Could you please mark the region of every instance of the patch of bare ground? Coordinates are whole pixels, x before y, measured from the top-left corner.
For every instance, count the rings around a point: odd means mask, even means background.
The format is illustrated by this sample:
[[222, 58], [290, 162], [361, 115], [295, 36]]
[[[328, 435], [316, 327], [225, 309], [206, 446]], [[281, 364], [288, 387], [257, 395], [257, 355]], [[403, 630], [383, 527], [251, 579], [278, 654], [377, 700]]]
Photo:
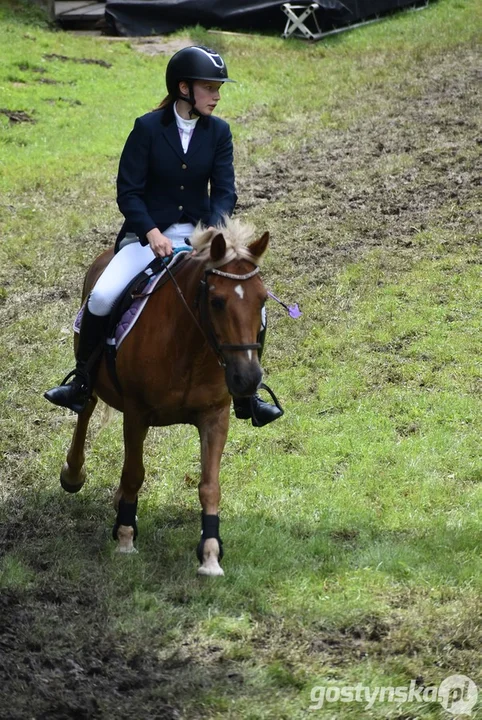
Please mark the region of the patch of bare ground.
[[[161, 688], [165, 687], [168, 674], [153, 653], [139, 654], [126, 650], [124, 639], [110, 631], [107, 609], [102, 607], [101, 594], [91, 587], [81, 589], [63, 588], [60, 582], [57, 587], [41, 587], [30, 593], [4, 592], [0, 597], [0, 676], [2, 682], [3, 709], [1, 716], [10, 720], [23, 720], [28, 717], [45, 720], [85, 719], [115, 717], [155, 718], [159, 720], [175, 720], [180, 717], [179, 711], [163, 697]], [[11, 698], [8, 711], [5, 707], [7, 697]]]
[[[481, 181], [480, 147], [482, 143], [482, 129], [480, 121], [480, 71], [475, 51], [459, 51], [436, 58], [425, 66], [423, 76], [412, 79], [409, 84], [392, 87], [388, 98], [386, 88], [368, 88], [366, 97], [355, 99], [359, 103], [369, 103], [373, 108], [345, 129], [327, 129], [306, 141], [301, 150], [243, 170], [238, 176], [240, 203], [239, 209], [273, 220], [278, 252], [288, 255], [299, 271], [310, 276], [310, 284], [316, 284], [332, 274], [333, 267], [355, 260], [365, 251], [379, 246], [407, 256], [417, 254], [415, 237], [426, 229], [437, 226], [452, 233], [451, 244], [472, 241], [480, 230], [480, 207], [477, 202]], [[343, 120], [343, 110], [336, 114]]]
[[22, 110], [18, 110], [0, 109], [0, 113], [8, 117], [10, 123], [20, 123], [27, 122], [34, 123], [36, 122], [34, 118], [26, 112]]
[[97, 37], [101, 42], [114, 43], [124, 43], [129, 45], [134, 51], [150, 56], [165, 55], [170, 56], [180, 50], [193, 44], [194, 40], [188, 36], [180, 37], [174, 37], [159, 35], [133, 37], [104, 35], [100, 29], [96, 31], [71, 31], [71, 34], [79, 36], [90, 36]]
[[167, 38], [163, 36], [147, 37], [139, 38], [130, 41], [131, 47], [136, 51], [148, 56], [165, 55], [169, 56], [180, 50], [193, 44], [193, 42], [189, 37], [179, 38]]

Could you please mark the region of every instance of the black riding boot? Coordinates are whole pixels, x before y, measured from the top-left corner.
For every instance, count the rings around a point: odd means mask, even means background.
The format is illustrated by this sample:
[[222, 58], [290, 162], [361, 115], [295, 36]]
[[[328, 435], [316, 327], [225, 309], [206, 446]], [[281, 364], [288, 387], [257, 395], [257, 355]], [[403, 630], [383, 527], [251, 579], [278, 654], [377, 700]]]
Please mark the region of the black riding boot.
[[68, 408], [80, 414], [85, 408], [91, 396], [100, 353], [96, 353], [104, 337], [108, 317], [94, 315], [88, 310], [87, 303], [84, 308], [79, 337], [79, 343], [76, 356], [76, 367], [62, 382], [60, 386], [51, 389], [44, 393], [44, 397], [55, 405]]
[[[261, 427], [277, 419], [283, 415], [284, 411], [271, 389], [262, 383], [261, 388], [267, 391], [271, 396], [274, 401], [274, 405], [263, 400], [257, 393], [249, 397], [239, 397], [233, 398], [233, 405], [236, 418], [241, 419], [252, 419], [252, 426]], [[258, 351], [259, 361], [263, 351], [266, 333], [266, 327], [259, 332], [258, 340], [261, 346]]]

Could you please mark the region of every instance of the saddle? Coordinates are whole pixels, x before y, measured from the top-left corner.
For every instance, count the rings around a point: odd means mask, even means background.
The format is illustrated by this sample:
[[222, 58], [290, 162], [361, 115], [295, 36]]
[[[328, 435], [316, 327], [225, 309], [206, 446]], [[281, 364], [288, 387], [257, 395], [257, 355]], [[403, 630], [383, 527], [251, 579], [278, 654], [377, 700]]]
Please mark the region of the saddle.
[[[116, 359], [117, 351], [122, 342], [132, 329], [140, 316], [150, 296], [161, 288], [169, 279], [171, 275], [175, 275], [181, 268], [193, 249], [185, 247], [175, 248], [173, 256], [166, 258], [156, 258], [141, 272], [133, 279], [121, 294], [114, 305], [109, 316], [105, 346], [105, 352], [107, 367], [112, 381], [118, 392], [122, 393], [116, 370]], [[170, 274], [165, 270], [169, 268]]]
[[119, 296], [110, 312], [107, 327], [107, 344], [118, 349], [122, 342], [132, 329], [143, 310], [150, 296], [154, 291], [158, 291], [169, 279], [169, 274], [165, 271], [168, 266], [171, 275], [175, 275], [183, 265], [183, 261], [191, 252], [185, 246], [174, 250], [174, 255], [167, 258], [156, 258], [132, 280]]
[[[171, 275], [176, 275], [193, 249], [186, 246], [174, 249], [174, 254], [166, 258], [155, 258], [145, 269], [135, 276], [118, 297], [108, 317], [105, 343], [99, 349], [97, 357], [104, 351], [110, 377], [118, 392], [122, 391], [116, 372], [116, 358], [118, 349], [133, 327], [140, 316], [150, 296], [157, 291], [168, 281], [170, 276], [166, 269], [168, 267]], [[74, 322], [74, 331], [79, 333], [84, 307], [83, 305]]]

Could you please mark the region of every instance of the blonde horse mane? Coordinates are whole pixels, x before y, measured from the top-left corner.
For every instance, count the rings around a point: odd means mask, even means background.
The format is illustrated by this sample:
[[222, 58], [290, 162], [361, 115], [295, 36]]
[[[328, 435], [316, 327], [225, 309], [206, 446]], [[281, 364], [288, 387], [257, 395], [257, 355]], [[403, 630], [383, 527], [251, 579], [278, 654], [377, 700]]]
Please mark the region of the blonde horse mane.
[[200, 224], [196, 227], [190, 239], [191, 244], [199, 256], [203, 259], [209, 255], [211, 241], [220, 233], [222, 234], [226, 243], [226, 252], [222, 260], [216, 263], [209, 261], [206, 266], [213, 268], [225, 264], [235, 259], [246, 259], [258, 266], [261, 258], [253, 255], [248, 246], [256, 239], [254, 226], [250, 223], [242, 222], [238, 219], [233, 219], [225, 216], [222, 222], [217, 225], [213, 230], [205, 228]]

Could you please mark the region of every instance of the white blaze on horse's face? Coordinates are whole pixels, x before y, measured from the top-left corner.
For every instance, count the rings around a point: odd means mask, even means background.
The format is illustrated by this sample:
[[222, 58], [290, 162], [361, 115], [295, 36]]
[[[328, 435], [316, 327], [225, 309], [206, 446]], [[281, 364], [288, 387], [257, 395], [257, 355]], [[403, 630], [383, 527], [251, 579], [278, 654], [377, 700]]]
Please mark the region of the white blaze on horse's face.
[[242, 299], [244, 298], [244, 288], [239, 284], [234, 288], [234, 292]]

